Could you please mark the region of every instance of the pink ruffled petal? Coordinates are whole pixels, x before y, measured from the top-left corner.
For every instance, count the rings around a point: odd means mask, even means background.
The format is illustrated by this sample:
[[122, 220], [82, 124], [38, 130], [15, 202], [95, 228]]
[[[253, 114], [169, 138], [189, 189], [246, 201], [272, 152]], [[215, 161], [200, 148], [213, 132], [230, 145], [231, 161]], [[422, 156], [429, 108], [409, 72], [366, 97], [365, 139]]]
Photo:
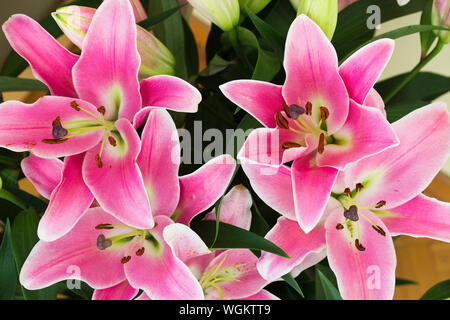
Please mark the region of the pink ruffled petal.
[[344, 123], [347, 117], [349, 98], [344, 84], [338, 72], [338, 62], [336, 53], [332, 45], [318, 25], [305, 15], [301, 15], [295, 19], [291, 26], [287, 37], [284, 64], [286, 72], [286, 81], [283, 87], [283, 95], [288, 105], [295, 104], [303, 106], [308, 102], [313, 103], [313, 113], [316, 117], [312, 120], [320, 120], [320, 113], [319, 108], [323, 106], [327, 107], [330, 113], [327, 123], [328, 132], [332, 134], [338, 130]]
[[322, 252], [326, 246], [325, 235], [325, 230], [322, 225], [318, 226], [306, 235], [296, 222], [288, 219], [284, 217], [280, 217], [274, 227], [268, 233], [265, 238], [274, 243], [286, 252], [290, 258], [286, 258], [267, 252], [262, 253], [257, 265], [258, 270], [262, 277], [271, 282], [290, 272], [296, 267], [303, 264], [307, 260], [309, 256]]
[[374, 211], [382, 220], [393, 236], [400, 235], [407, 235], [415, 237], [425, 237], [443, 241], [450, 242], [450, 203], [439, 201], [433, 198], [429, 198], [421, 194], [402, 205], [385, 211]]
[[249, 179], [252, 188], [259, 197], [269, 206], [282, 215], [292, 220], [296, 220], [293, 189], [291, 175], [291, 169], [286, 166], [281, 166], [277, 168], [253, 163], [246, 161], [241, 161], [242, 168]]
[[[394, 246], [391, 236], [381, 220], [375, 215], [368, 211], [364, 211], [363, 214], [386, 232], [385, 237], [375, 231], [370, 223], [361, 217], [359, 221], [360, 229], [360, 244], [365, 247], [365, 251], [359, 251], [355, 245], [355, 240], [358, 236], [355, 224], [351, 230], [343, 223], [344, 219], [342, 212], [336, 212], [329, 217], [326, 222], [326, 236], [328, 252], [328, 261], [337, 278], [338, 285], [341, 296], [345, 299], [372, 300], [377, 299], [392, 299], [394, 294], [396, 258]], [[344, 229], [338, 230], [336, 227], [338, 223], [344, 224]]]
[[[265, 286], [269, 283], [260, 276], [256, 267], [258, 259], [249, 249], [231, 249], [223, 252], [210, 262], [210, 264], [206, 269], [207, 271], [221, 263], [219, 270], [230, 268], [223, 274], [234, 279], [235, 280], [227, 280], [217, 283], [221, 290], [224, 300], [239, 299], [247, 297], [257, 293]], [[222, 297], [216, 287], [211, 286], [205, 289], [205, 298], [209, 300], [218, 300]], [[223, 275], [220, 271], [219, 271], [219, 275]]]
[[103, 289], [99, 289], [95, 290], [91, 300], [131, 300], [138, 294], [139, 290], [134, 288], [130, 285], [128, 281], [124, 281], [114, 286], [109, 288]]
[[179, 201], [180, 191], [178, 176], [178, 172], [180, 163], [180, 145], [176, 127], [169, 113], [165, 110], [159, 109], [155, 109], [150, 114], [142, 134], [142, 140], [141, 151], [138, 157], [137, 162], [143, 177], [144, 182], [150, 202], [153, 215], [164, 215], [171, 216], [175, 210]]
[[435, 103], [428, 106], [418, 109], [391, 125], [400, 140], [400, 145], [350, 165], [346, 171], [346, 178], [347, 186], [353, 188], [356, 183], [363, 183], [364, 189], [356, 196], [356, 201], [363, 206], [373, 206], [382, 200], [387, 201], [383, 209], [396, 207], [414, 198], [426, 188], [447, 160], [450, 152], [450, 116], [444, 103]]
[[276, 126], [275, 116], [277, 112], [282, 111], [282, 107], [284, 100], [282, 93], [282, 86], [260, 81], [252, 80], [237, 80], [226, 83], [220, 86], [222, 93], [230, 100], [238, 106], [248, 112], [258, 120], [265, 126], [271, 128], [275, 128]]
[[142, 106], [147, 107], [152, 107], [169, 109], [173, 111], [194, 113], [198, 111], [198, 106], [202, 99], [200, 92], [197, 89], [187, 82], [177, 77], [166, 75], [157, 75], [141, 81]]
[[294, 161], [292, 168], [292, 180], [297, 221], [305, 233], [309, 233], [318, 224], [322, 217], [328, 202], [331, 192], [339, 171], [337, 169], [329, 167], [318, 167], [307, 157]]
[[62, 173], [64, 164], [63, 162], [57, 159], [44, 159], [36, 156], [32, 154], [25, 158], [21, 161], [21, 167], [24, 174], [26, 178], [30, 180], [30, 181], [39, 193], [40, 194], [47, 199], [49, 199], [52, 192], [59, 184], [62, 177]]
[[375, 89], [371, 89], [368, 94], [363, 104], [364, 106], [371, 107], [378, 109], [383, 115], [385, 119], [387, 117], [385, 109], [385, 105], [383, 99], [380, 95]]
[[199, 283], [185, 264], [178, 258], [174, 254], [170, 247], [163, 239], [163, 232], [164, 228], [173, 223], [168, 217], [162, 216], [155, 217], [156, 225], [154, 229], [148, 230], [154, 241], [144, 241], [145, 254], [141, 256], [133, 256], [129, 262], [125, 264], [125, 270], [127, 278], [132, 286], [143, 290], [153, 300], [165, 299], [174, 300], [188, 300], [203, 299], [204, 295]]
[[382, 114], [381, 112], [372, 108], [362, 106], [351, 100], [350, 102], [349, 115], [346, 122], [342, 128], [332, 136], [336, 142], [325, 146], [325, 150], [323, 154], [317, 156], [317, 164], [320, 166], [330, 166], [343, 170], [347, 164], [360, 160], [366, 157], [380, 152], [391, 147], [395, 147], [399, 142], [397, 136], [389, 123]]
[[193, 217], [212, 206], [224, 193], [233, 175], [236, 165], [235, 159], [228, 155], [222, 155], [211, 160], [205, 164], [198, 170], [186, 176], [180, 177], [180, 200], [177, 208], [173, 216], [176, 222], [182, 223], [188, 225]]
[[86, 183], [102, 208], [126, 224], [138, 228], [143, 229], [152, 228], [154, 223], [148, 197], [145, 188], [142, 176], [136, 161], [138, 155], [140, 151], [140, 140], [135, 130], [129, 121], [125, 119], [116, 121], [115, 126], [120, 134], [113, 134], [117, 144], [115, 147], [106, 141], [101, 157], [101, 168], [99, 168], [98, 157], [101, 147], [100, 145], [86, 153], [86, 155], [83, 166], [83, 176]]
[[[45, 96], [33, 104], [27, 104], [17, 101], [8, 101], [2, 104], [0, 110], [0, 146], [4, 147], [13, 151], [18, 152], [29, 151], [40, 157], [47, 158], [55, 158], [77, 154], [88, 150], [95, 146], [100, 141], [103, 134], [103, 130], [93, 131], [78, 135], [67, 140], [61, 143], [44, 143], [43, 140], [47, 139], [54, 140], [52, 133], [53, 128], [52, 123], [59, 117], [63, 127], [66, 122], [83, 120], [88, 121], [98, 120], [85, 112], [75, 110], [70, 106], [73, 99], [60, 97], [49, 96]], [[97, 113], [96, 109], [90, 104], [80, 100], [76, 100], [79, 106], [93, 113]], [[67, 136], [71, 135], [70, 131]]]
[[[237, 185], [230, 190], [224, 197], [222, 201], [219, 220], [224, 223], [230, 224], [246, 230], [250, 230], [252, 216], [251, 207], [253, 203], [250, 192], [242, 185]], [[204, 217], [204, 220], [216, 220], [216, 212], [214, 208], [213, 210]]]
[[347, 88], [350, 98], [360, 104], [364, 102], [369, 92], [372, 88], [383, 71], [391, 57], [394, 49], [395, 42], [391, 39], [380, 39], [382, 40], [375, 41], [363, 47], [348, 58], [339, 68], [339, 73]]
[[102, 289], [117, 285], [126, 279], [121, 261], [127, 248], [125, 244], [115, 244], [105, 250], [98, 250], [97, 245], [97, 238], [101, 234], [108, 238], [122, 232], [121, 228], [115, 228], [111, 230], [96, 230], [95, 227], [100, 224], [120, 224], [120, 222], [99, 208], [93, 208], [88, 210], [84, 216], [71, 231], [57, 241], [49, 242], [39, 241], [32, 250], [22, 268], [20, 275], [20, 283], [29, 290], [41, 289], [63, 280], [70, 279], [76, 279], [84, 281], [94, 289]]
[[74, 156], [66, 157], [64, 163], [64, 168], [62, 174], [62, 178], [58, 185], [53, 191], [50, 198], [50, 202], [46, 210], [44, 215], [40, 221], [38, 229], [38, 235], [41, 240], [48, 241], [54, 241], [63, 236], [72, 229], [77, 222], [91, 205], [94, 199], [94, 197], [84, 182], [82, 175], [82, 166], [85, 154], [80, 154]]
[[263, 289], [257, 293], [251, 296], [244, 298], [238, 299], [241, 300], [280, 300], [279, 298], [266, 290]]
[[141, 99], [139, 91], [138, 73], [140, 65], [140, 57], [137, 50], [136, 40], [136, 27], [131, 6], [127, 0], [105, 1], [95, 13], [84, 41], [82, 53], [73, 70], [73, 75], [75, 87], [79, 96], [99, 107], [103, 105], [106, 109], [105, 119], [114, 120], [120, 118], [126, 118], [131, 121], [134, 115], [141, 107]]
[[24, 15], [18, 14], [11, 17], [3, 26], [3, 30], [9, 42], [15, 51], [25, 59], [30, 65], [35, 77], [45, 83], [49, 88], [52, 94], [56, 96], [77, 97], [72, 80], [72, 69], [79, 57], [71, 53], [57, 42], [52, 36], [35, 21], [29, 17]]

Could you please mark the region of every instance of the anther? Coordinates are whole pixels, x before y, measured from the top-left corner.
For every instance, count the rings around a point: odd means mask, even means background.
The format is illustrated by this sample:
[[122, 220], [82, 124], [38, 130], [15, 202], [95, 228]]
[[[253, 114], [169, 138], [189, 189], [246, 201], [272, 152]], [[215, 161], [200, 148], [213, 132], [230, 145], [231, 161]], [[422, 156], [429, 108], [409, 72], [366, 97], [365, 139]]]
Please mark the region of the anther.
[[145, 247], [142, 247], [136, 251], [136, 255], [138, 256], [142, 256], [143, 255], [145, 251]]
[[377, 209], [382, 207], [386, 205], [386, 201], [382, 200], [380, 201], [376, 204], [375, 208], [377, 208]]
[[288, 117], [291, 118], [290, 111], [289, 112], [289, 107], [284, 101], [282, 105], [283, 110]]
[[357, 192], [361, 191], [364, 187], [361, 183], [357, 183], [356, 186], [356, 192]]
[[103, 115], [105, 115], [106, 111], [105, 107], [103, 106], [99, 106], [101, 107], [97, 108], [97, 111]]
[[109, 224], [100, 224], [96, 226], [95, 229], [99, 230], [108, 229], [113, 229], [114, 227]]
[[117, 143], [115, 139], [113, 138], [115, 137], [110, 136], [109, 135], [108, 140], [111, 146], [116, 147]]
[[286, 149], [295, 148], [301, 147], [301, 145], [297, 143], [293, 142], [286, 142], [282, 144], [282, 148], [286, 150]]
[[71, 107], [77, 111], [80, 111], [81, 110], [77, 102], [76, 101], [72, 101], [70, 104]]
[[293, 119], [297, 119], [302, 115], [305, 113], [305, 109], [302, 107], [295, 104], [293, 104], [289, 106], [289, 112], [288, 116]]
[[312, 104], [311, 102], [307, 102], [305, 106], [306, 114], [309, 116], [313, 115], [312, 114]]
[[318, 153], [321, 154], [324, 152], [325, 142], [325, 137], [324, 133], [321, 133], [319, 138]]
[[281, 113], [282, 112], [277, 112], [276, 117], [276, 122], [279, 128], [285, 129], [289, 129], [289, 124], [287, 120], [288, 119], [285, 119]]
[[349, 209], [344, 211], [344, 217], [354, 222], [358, 221], [359, 219], [358, 210], [356, 206], [354, 205], [353, 205], [349, 207]]
[[95, 162], [96, 160], [97, 167], [101, 169], [103, 166], [103, 162], [102, 164], [101, 158], [99, 154], [98, 153], [95, 157]]
[[336, 225], [336, 229], [339, 230], [345, 229], [344, 228], [344, 226], [340, 223], [339, 223]]
[[360, 251], [364, 251], [367, 249], [360, 243], [359, 239], [356, 239], [355, 242], [355, 247]]
[[345, 188], [344, 192], [347, 196], [351, 197], [352, 195], [350, 188], [346, 187], [348, 188]]
[[64, 138], [62, 139], [43, 139], [42, 142], [46, 144], [60, 144], [65, 142], [69, 140], [68, 139], [64, 139]]
[[330, 114], [328, 109], [326, 107], [322, 106], [320, 108], [321, 118], [322, 122], [324, 122], [328, 119], [329, 115]]
[[52, 123], [52, 136], [56, 139], [60, 139], [66, 136], [67, 136], [68, 132], [69, 131], [62, 126], [60, 117], [58, 116]]
[[385, 232], [380, 226], [376, 225], [377, 226], [373, 225], [372, 226], [374, 230], [375, 230], [383, 236], [386, 236], [386, 233]]
[[121, 263], [124, 264], [128, 263], [131, 259], [131, 256], [127, 256], [125, 257], [124, 257], [121, 259]]
[[111, 246], [112, 245], [112, 241], [110, 239], [106, 239], [106, 237], [102, 234], [100, 234], [97, 239], [97, 248], [100, 250], [104, 250]]

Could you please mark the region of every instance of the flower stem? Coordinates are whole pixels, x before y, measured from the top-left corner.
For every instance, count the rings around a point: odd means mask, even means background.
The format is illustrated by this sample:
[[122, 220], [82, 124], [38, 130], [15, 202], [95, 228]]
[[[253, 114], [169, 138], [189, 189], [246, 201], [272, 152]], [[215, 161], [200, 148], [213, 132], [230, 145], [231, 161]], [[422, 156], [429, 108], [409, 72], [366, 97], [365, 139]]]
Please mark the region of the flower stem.
[[434, 57], [438, 55], [445, 45], [446, 44], [441, 41], [439, 41], [435, 47], [414, 69], [403, 79], [401, 83], [394, 88], [386, 97], [384, 100], [386, 104], [407, 84], [422, 70], [424, 66], [428, 64]]
[[239, 40], [239, 36], [238, 31], [236, 26], [235, 28], [229, 31], [228, 33], [231, 44], [234, 50], [239, 58], [244, 64], [244, 65], [248, 71], [253, 72], [253, 68], [245, 55], [242, 51], [241, 45]]

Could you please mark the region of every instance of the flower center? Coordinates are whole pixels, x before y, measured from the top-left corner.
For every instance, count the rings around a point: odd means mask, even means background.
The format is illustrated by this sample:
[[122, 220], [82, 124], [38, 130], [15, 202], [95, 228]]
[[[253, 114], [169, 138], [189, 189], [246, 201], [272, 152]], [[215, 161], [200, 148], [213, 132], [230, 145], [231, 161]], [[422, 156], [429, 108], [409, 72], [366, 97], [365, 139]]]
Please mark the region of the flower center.
[[70, 107], [79, 112], [83, 112], [93, 117], [95, 119], [85, 120], [79, 120], [66, 122], [62, 123], [59, 115], [52, 123], [52, 133], [53, 139], [43, 139], [42, 142], [48, 144], [61, 144], [76, 136], [95, 131], [102, 130], [105, 132], [103, 137], [99, 154], [97, 154], [95, 159], [98, 168], [102, 168], [103, 164], [101, 158], [104, 148], [106, 140], [114, 147], [118, 144], [112, 133], [115, 129], [114, 122], [105, 120], [104, 115], [106, 111], [104, 106], [97, 108], [98, 114], [96, 114], [79, 106], [79, 105], [75, 100], [70, 103]]
[[208, 288], [211, 287], [215, 288], [218, 292], [220, 297], [220, 301], [224, 299], [223, 292], [219, 284], [220, 283], [226, 281], [237, 281], [236, 269], [244, 265], [244, 264], [235, 265], [226, 267], [225, 268], [221, 268], [226, 259], [226, 254], [221, 261], [217, 264], [212, 266], [209, 270], [204, 273], [199, 281], [202, 288], [205, 293]]
[[[379, 226], [374, 223], [365, 215], [358, 209], [368, 209], [366, 210], [374, 209], [378, 209], [386, 205], [386, 201], [383, 200], [379, 201], [376, 205], [368, 207], [360, 206], [355, 202], [354, 198], [364, 187], [362, 183], [358, 183], [353, 191], [348, 188], [345, 189], [343, 194], [339, 195], [337, 199], [345, 209], [343, 213], [344, 218], [343, 222], [336, 225], [336, 230], [343, 230], [345, 227], [348, 230], [352, 239], [354, 238], [354, 243], [356, 248], [360, 251], [365, 251], [366, 248], [360, 243], [361, 235], [359, 222], [359, 218], [361, 217], [370, 223], [375, 231], [384, 237], [386, 234], [382, 227]], [[356, 235], [354, 232], [354, 227], [356, 224]]]
[[[279, 128], [289, 130], [298, 134], [303, 138], [304, 138], [306, 134], [312, 134], [317, 137], [319, 141], [317, 150], [320, 155], [324, 152], [325, 144], [331, 140], [323, 126], [326, 128], [326, 121], [330, 114], [328, 109], [324, 106], [320, 106], [320, 116], [321, 118], [317, 126], [312, 119], [312, 102], [307, 102], [304, 108], [295, 104], [289, 106], [283, 102], [283, 106], [284, 116], [282, 112], [276, 113], [276, 122]], [[285, 142], [282, 146], [283, 149], [287, 149], [291, 148], [305, 146], [300, 143], [294, 142]], [[293, 121], [288, 121], [285, 116], [286, 116]], [[302, 116], [306, 114], [307, 117]]]

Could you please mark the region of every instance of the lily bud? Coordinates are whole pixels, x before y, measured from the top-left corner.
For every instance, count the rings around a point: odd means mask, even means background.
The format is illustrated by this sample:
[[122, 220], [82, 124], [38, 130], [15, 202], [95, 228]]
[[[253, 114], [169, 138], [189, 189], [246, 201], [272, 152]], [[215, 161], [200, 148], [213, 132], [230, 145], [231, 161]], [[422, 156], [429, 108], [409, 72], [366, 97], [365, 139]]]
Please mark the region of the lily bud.
[[[167, 47], [164, 46], [154, 35], [143, 28], [137, 25], [137, 48], [141, 58], [141, 64], [139, 72], [139, 78], [141, 79], [156, 75], [164, 74], [171, 75], [175, 74], [175, 59]], [[57, 9], [52, 16], [66, 36], [77, 46], [82, 49], [83, 43], [91, 22], [96, 10], [92, 8], [77, 6], [68, 6]]]
[[271, 0], [239, 0], [239, 3], [242, 11], [244, 11], [245, 6], [246, 7], [254, 13], [256, 14], [262, 10], [269, 4]]
[[[434, 0], [433, 4], [432, 15], [432, 24], [436, 26], [450, 27], [450, 0]], [[435, 33], [437, 34], [441, 41], [447, 44], [450, 43], [450, 31], [436, 30]]]
[[333, 36], [334, 32], [336, 28], [338, 15], [338, 0], [300, 0], [298, 8], [297, 15], [304, 14], [309, 17], [319, 25], [326, 35], [330, 41]]
[[224, 31], [229, 31], [235, 28], [239, 24], [240, 14], [239, 0], [188, 0], [189, 4], [202, 15], [208, 20], [215, 24]]

